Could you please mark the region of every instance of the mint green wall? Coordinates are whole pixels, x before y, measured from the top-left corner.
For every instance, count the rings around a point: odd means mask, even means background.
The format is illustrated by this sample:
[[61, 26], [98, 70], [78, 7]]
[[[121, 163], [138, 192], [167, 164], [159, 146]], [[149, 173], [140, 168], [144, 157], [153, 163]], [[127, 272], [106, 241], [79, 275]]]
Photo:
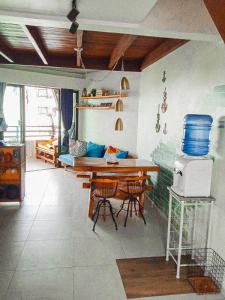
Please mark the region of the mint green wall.
[[[172, 170], [175, 156], [181, 154], [181, 143], [183, 131], [183, 117], [188, 113], [211, 114], [214, 119], [212, 134], [211, 154], [215, 157], [212, 187], [212, 195], [216, 198], [216, 202], [213, 219], [212, 238], [212, 247], [220, 253], [225, 259], [225, 95], [224, 91], [225, 79], [225, 49], [223, 44], [219, 44], [203, 42], [190, 42], [169, 55], [147, 68], [141, 75], [139, 107], [139, 117], [137, 147], [139, 157], [148, 159], [152, 158], [162, 166], [162, 170], [158, 177], [153, 176], [152, 180], [155, 185], [155, 191], [151, 196], [162, 211], [167, 215], [168, 199], [168, 194], [165, 187], [172, 184]], [[161, 113], [161, 127], [167, 122], [168, 135], [163, 135], [162, 130], [156, 134], [155, 129], [157, 106], [162, 103], [163, 90], [166, 85], [168, 96], [168, 111], [164, 114]], [[163, 70], [167, 71], [167, 80], [165, 84], [161, 81]]]

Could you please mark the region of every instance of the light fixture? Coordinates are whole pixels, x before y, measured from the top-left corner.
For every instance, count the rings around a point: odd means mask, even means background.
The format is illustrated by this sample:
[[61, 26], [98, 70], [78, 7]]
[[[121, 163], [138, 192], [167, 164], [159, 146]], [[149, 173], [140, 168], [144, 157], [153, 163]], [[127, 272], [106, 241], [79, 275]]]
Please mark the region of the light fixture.
[[73, 0], [72, 3], [72, 10], [68, 13], [67, 18], [72, 22], [74, 22], [75, 21], [77, 16], [78, 16], [80, 12], [79, 11], [76, 7], [76, 0]]
[[76, 33], [79, 26], [80, 25], [76, 22], [73, 22], [71, 26], [69, 31], [70, 33], [75, 34]]
[[130, 89], [130, 85], [128, 79], [124, 76], [122, 77], [122, 76], [124, 72], [124, 62], [122, 57], [122, 64], [121, 75], [122, 79], [121, 77], [121, 81], [120, 86], [121, 90], [128, 90]]
[[67, 17], [72, 23], [70, 28], [69, 31], [71, 34], [75, 34], [76, 33], [79, 26], [78, 22], [76, 20], [77, 17], [80, 12], [79, 11], [76, 6], [76, 0], [73, 0], [72, 3], [72, 9], [67, 16]]

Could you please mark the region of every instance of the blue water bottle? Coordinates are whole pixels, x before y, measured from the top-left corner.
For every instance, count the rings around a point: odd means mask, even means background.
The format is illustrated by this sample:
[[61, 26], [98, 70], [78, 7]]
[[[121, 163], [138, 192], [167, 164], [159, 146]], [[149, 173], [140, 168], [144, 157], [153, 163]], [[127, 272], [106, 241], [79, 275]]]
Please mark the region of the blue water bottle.
[[192, 156], [200, 156], [207, 155], [209, 151], [210, 139], [210, 133], [213, 120], [213, 119], [210, 115], [188, 114], [184, 117], [184, 133], [182, 147], [182, 151], [186, 154]]

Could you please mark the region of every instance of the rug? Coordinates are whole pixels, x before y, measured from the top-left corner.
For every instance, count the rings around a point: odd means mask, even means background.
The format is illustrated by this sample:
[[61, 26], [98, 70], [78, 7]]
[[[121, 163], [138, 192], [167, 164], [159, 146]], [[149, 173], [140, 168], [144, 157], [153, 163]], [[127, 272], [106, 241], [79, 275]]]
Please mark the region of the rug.
[[127, 297], [128, 298], [138, 298], [155, 296], [170, 295], [181, 294], [194, 293], [193, 289], [189, 283], [187, 279], [187, 267], [181, 267], [181, 278], [176, 280], [176, 266], [172, 259], [168, 262], [165, 261], [165, 257], [148, 257], [146, 258], [139, 258], [121, 259], [117, 259], [117, 264], [121, 277]]

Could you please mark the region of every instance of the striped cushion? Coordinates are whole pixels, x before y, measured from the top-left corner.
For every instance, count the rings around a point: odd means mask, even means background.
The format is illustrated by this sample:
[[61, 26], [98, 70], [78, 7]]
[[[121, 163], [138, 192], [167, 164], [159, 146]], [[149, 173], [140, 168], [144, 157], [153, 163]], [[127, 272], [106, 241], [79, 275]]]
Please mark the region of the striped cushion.
[[70, 139], [69, 146], [69, 151], [72, 156], [76, 157], [80, 157], [85, 156], [85, 155], [87, 152], [87, 142], [79, 140], [74, 140]]

